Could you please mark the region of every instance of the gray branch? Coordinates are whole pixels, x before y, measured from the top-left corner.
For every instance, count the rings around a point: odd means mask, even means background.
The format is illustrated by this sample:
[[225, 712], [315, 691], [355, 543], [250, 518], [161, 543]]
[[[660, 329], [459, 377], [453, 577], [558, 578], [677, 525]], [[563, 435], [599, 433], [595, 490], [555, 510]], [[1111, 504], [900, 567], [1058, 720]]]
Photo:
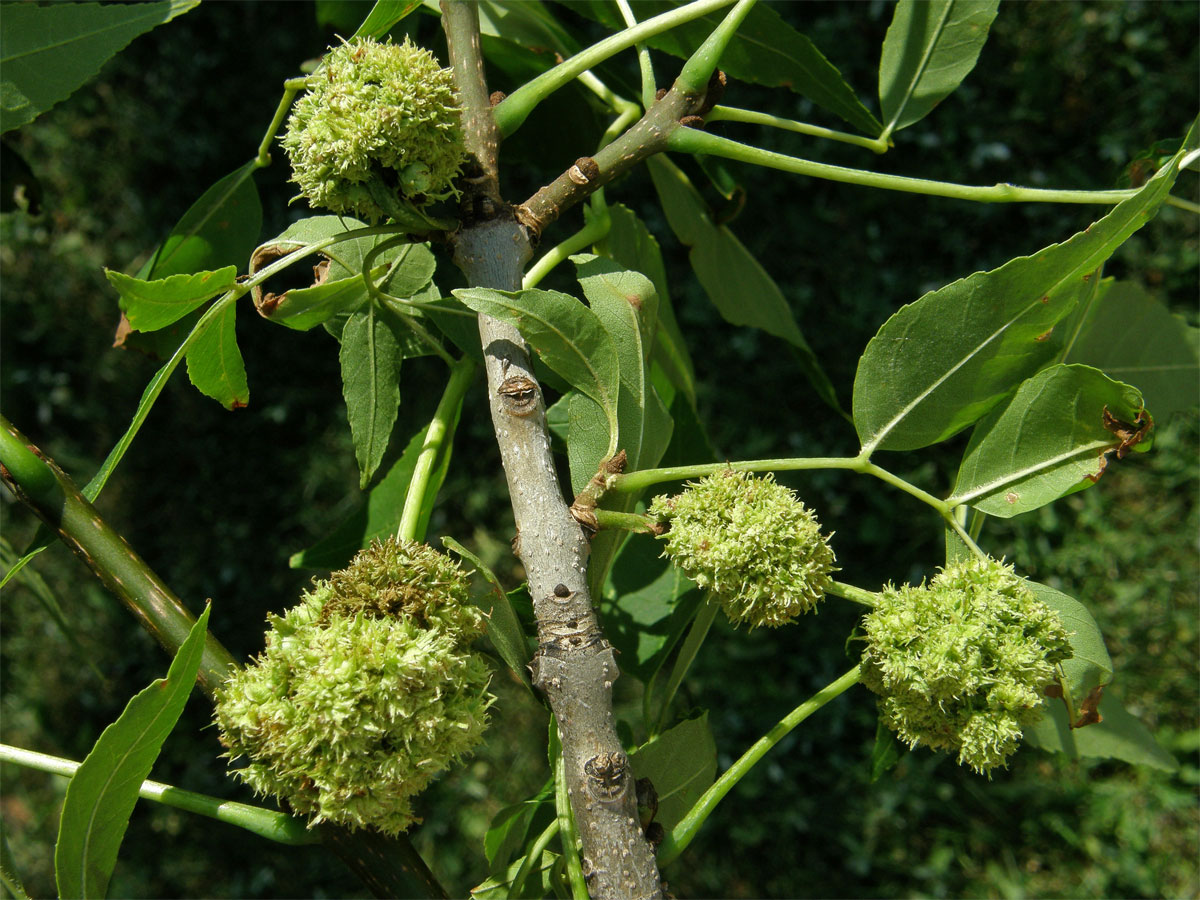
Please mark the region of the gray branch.
[[[639, 824], [633, 776], [614, 727], [611, 692], [619, 671], [611, 645], [604, 639], [587, 587], [588, 540], [571, 514], [556, 475], [541, 390], [533, 374], [527, 346], [517, 330], [508, 324], [481, 314], [478, 322], [485, 359], [490, 406], [518, 530], [513, 544], [525, 568], [538, 625], [539, 647], [532, 664], [534, 684], [546, 694], [559, 726], [567, 786], [582, 845], [583, 869], [594, 898], [660, 898], [663, 893], [655, 858]], [[532, 251], [529, 231], [514, 219], [509, 209], [499, 204], [492, 215], [470, 220], [454, 237], [455, 260], [471, 285], [517, 291]], [[481, 103], [486, 94], [478, 52], [478, 22], [475, 8], [458, 0], [442, 0], [444, 20], [461, 97], [468, 106], [465, 113], [467, 146], [489, 177], [495, 172], [494, 131], [480, 121], [491, 114]], [[494, 176], [481, 180], [477, 190], [493, 197]], [[489, 209], [468, 196], [463, 209]]]

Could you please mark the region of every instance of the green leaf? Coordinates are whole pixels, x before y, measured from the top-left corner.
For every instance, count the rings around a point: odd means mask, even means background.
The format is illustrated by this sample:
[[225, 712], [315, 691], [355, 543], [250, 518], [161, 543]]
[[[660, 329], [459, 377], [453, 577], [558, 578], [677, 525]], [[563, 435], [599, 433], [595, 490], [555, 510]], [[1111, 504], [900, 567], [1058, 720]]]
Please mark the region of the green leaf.
[[531, 657], [524, 631], [507, 595], [494, 573], [485, 565], [481, 559], [452, 538], [444, 535], [442, 542], [447, 548], [466, 560], [477, 569], [489, 584], [493, 598], [491, 606], [484, 609], [488, 616], [487, 636], [502, 658], [520, 681], [536, 697], [530, 678], [528, 667]]
[[1108, 215], [1062, 244], [1052, 245], [1031, 256], [1017, 258], [990, 272], [977, 273], [930, 293], [897, 311], [872, 339], [860, 359], [854, 387], [853, 416], [865, 453], [878, 449], [907, 450], [928, 446], [950, 437], [994, 408], [1014, 387], [1048, 362], [1055, 348], [1046, 339], [1050, 328], [1069, 314], [1098, 266], [1131, 234], [1148, 221], [1166, 197], [1177, 174], [1180, 154], [1136, 195], [1120, 203]]
[[[395, 240], [396, 235], [369, 235], [324, 247], [319, 253], [328, 263], [317, 267], [315, 285], [286, 291], [282, 296], [264, 296], [260, 288], [255, 288], [255, 305], [267, 319], [297, 330], [307, 330], [342, 313], [352, 312], [365, 303], [369, 297], [362, 270], [367, 258], [379, 245]], [[412, 298], [429, 287], [437, 263], [426, 244], [396, 243], [373, 255], [371, 277], [383, 293], [404, 299]], [[356, 220], [334, 216], [318, 216], [301, 220], [255, 250], [252, 273], [294, 251], [365, 226]]]
[[501, 874], [507, 869], [516, 855], [525, 845], [527, 834], [538, 834], [550, 824], [555, 815], [553, 800], [553, 779], [550, 779], [535, 796], [527, 800], [503, 808], [494, 815], [484, 838], [485, 855], [489, 863], [489, 870], [492, 875]]
[[498, 37], [534, 51], [545, 57], [547, 48], [565, 57], [578, 52], [579, 44], [543, 4], [528, 3], [523, 0], [481, 0], [478, 4], [481, 34]]
[[103, 63], [140, 35], [194, 8], [200, 0], [164, 0], [137, 4], [102, 5], [98, 3], [6, 4], [0, 31], [0, 133], [22, 126], [67, 97], [96, 74]]
[[162, 746], [175, 725], [194, 686], [203, 653], [210, 607], [206, 607], [175, 655], [165, 679], [156, 680], [132, 698], [118, 719], [106, 728], [72, 778], [64, 800], [55, 852], [55, 873], [60, 898], [104, 897], [141, 784], [147, 778]]
[[662, 824], [668, 834], [713, 783], [717, 769], [716, 748], [705, 710], [697, 717], [686, 720], [659, 735], [630, 754], [629, 761], [635, 778], [649, 777], [658, 793], [659, 806], [655, 820]]
[[204, 394], [216, 400], [229, 410], [248, 406], [249, 394], [243, 358], [236, 341], [236, 305], [230, 302], [188, 348], [186, 355], [187, 371], [192, 384]]
[[154, 331], [171, 324], [212, 298], [232, 289], [236, 284], [236, 267], [230, 266], [214, 271], [203, 271], [192, 274], [179, 274], [147, 282], [106, 268], [105, 275], [109, 282], [120, 293], [120, 306], [133, 328], [139, 331]]
[[[878, 134], [881, 126], [837, 70], [821, 53], [810, 39], [789, 24], [772, 8], [759, 4], [750, 11], [721, 56], [719, 67], [734, 79], [774, 87], [785, 87], [804, 96], [868, 134]], [[723, 19], [728, 10], [720, 9], [646, 40], [649, 46], [681, 58], [689, 58]], [[623, 23], [611, 5], [599, 3], [572, 4], [571, 8], [598, 19], [614, 30], [624, 29]], [[641, 21], [686, 4], [669, 0], [643, 0], [633, 8]]]
[[[554, 291], [532, 290], [506, 292], [482, 288], [454, 290], [453, 295], [474, 311], [513, 323], [548, 367], [582, 393], [596, 402], [604, 412], [609, 434], [614, 437], [618, 434], [617, 402], [620, 386], [620, 376], [617, 350], [595, 313], [574, 297]], [[607, 456], [616, 451], [616, 446], [610, 446]]]
[[1063, 362], [1094, 366], [1114, 378], [1134, 386], [1141, 392], [1147, 406], [1161, 422], [1176, 411], [1193, 409], [1200, 405], [1200, 330], [1189, 326], [1137, 283], [1130, 282], [1111, 283], [1092, 306], [1063, 355]]
[[1111, 690], [1106, 690], [1099, 703], [1101, 722], [1076, 729], [1070, 729], [1064, 705], [1057, 703], [1052, 704], [1047, 715], [1032, 727], [1025, 730], [1024, 739], [1030, 746], [1038, 747], [1046, 751], [1063, 753], [1072, 758], [1109, 758], [1168, 771], [1176, 771], [1179, 767], [1178, 760], [1158, 744], [1151, 733], [1141, 721], [1127, 711]]
[[672, 383], [687, 395], [691, 403], [695, 404], [695, 375], [693, 363], [676, 319], [670, 299], [665, 268], [657, 240], [645, 225], [633, 212], [623, 205], [616, 204], [609, 207], [611, 225], [608, 234], [597, 246], [597, 252], [612, 259], [626, 269], [642, 273], [652, 281], [658, 296], [658, 326], [656, 330], [652, 353], [652, 359], [660, 365]]
[[879, 94], [885, 126], [881, 134], [885, 138], [925, 117], [946, 97], [955, 90], [975, 65], [999, 6], [999, 0], [901, 0], [894, 9], [893, 18], [883, 44], [879, 73]]
[[677, 643], [693, 617], [702, 599], [702, 592], [662, 555], [660, 543], [644, 536], [633, 535], [622, 545], [611, 568], [603, 596], [612, 603], [604, 608], [605, 634], [620, 654], [622, 671], [648, 683]]
[[569, 391], [556, 406], [566, 403], [568, 425], [566, 439], [572, 491], [577, 495], [598, 470], [600, 463], [610, 455], [615, 445], [607, 416], [603, 408], [592, 399], [578, 391]]
[[376, 0], [371, 10], [351, 37], [369, 37], [379, 39], [384, 37], [390, 29], [421, 5], [421, 0]]
[[1105, 468], [1105, 454], [1121, 446], [1121, 438], [1105, 427], [1105, 410], [1118, 419], [1133, 423], [1142, 411], [1142, 396], [1132, 387], [1112, 380], [1099, 370], [1079, 365], [1055, 365], [1024, 381], [1010, 400], [993, 410], [976, 425], [959, 470], [953, 494], [947, 500], [952, 506], [966, 503], [987, 514], [1007, 518], [1036, 508], [1093, 485]]
[[342, 333], [340, 357], [343, 382], [343, 392], [360, 472], [360, 487], [365, 488], [384, 457], [396, 418], [400, 400], [399, 379], [400, 365], [403, 358], [399, 340], [389, 316], [382, 315], [373, 304], [368, 304], [348, 318]]
[[[343, 568], [358, 551], [370, 545], [372, 541], [397, 532], [408, 491], [428, 430], [428, 425], [416, 433], [382, 479], [372, 487], [359, 507], [312, 547], [293, 554], [288, 563], [292, 568], [312, 568], [334, 570]], [[453, 434], [461, 412], [461, 405], [455, 413], [443, 445], [443, 452], [437, 460], [427, 488], [418, 526], [418, 534], [426, 531], [436, 496], [443, 482], [450, 463]]]
[[[1029, 582], [1029, 586], [1037, 598], [1058, 613], [1070, 635], [1073, 657], [1061, 664], [1063, 672], [1062, 687], [1064, 692], [1065, 708], [1078, 715], [1081, 703], [1094, 689], [1109, 684], [1113, 678], [1113, 666], [1098, 625], [1086, 606], [1077, 600], [1052, 588], [1036, 582]], [[1057, 700], [1048, 698], [1049, 705], [1064, 705]]]
[[726, 226], [714, 224], [702, 197], [679, 168], [660, 155], [646, 161], [669, 224], [681, 242], [691, 246], [689, 259], [699, 281], [724, 319], [733, 325], [757, 327], [790, 343], [795, 349], [796, 362], [819, 396], [834, 409], [841, 412], [833, 386], [804, 337], [780, 288], [755, 258]]
[[546, 897], [555, 896], [556, 869], [561, 866], [561, 855], [549, 850], [544, 850], [537, 861], [530, 863], [530, 868], [524, 879], [523, 890], [518, 894], [514, 894], [510, 886], [525, 862], [526, 856], [514, 860], [502, 874], [492, 876], [471, 890], [470, 897], [474, 900], [518, 900], [525, 897]]

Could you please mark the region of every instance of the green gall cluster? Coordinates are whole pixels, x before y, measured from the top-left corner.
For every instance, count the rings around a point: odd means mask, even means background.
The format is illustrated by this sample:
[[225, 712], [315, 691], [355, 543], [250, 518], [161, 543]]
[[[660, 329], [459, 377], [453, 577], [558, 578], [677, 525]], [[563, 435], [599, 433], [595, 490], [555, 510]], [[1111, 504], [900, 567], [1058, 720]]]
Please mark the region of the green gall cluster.
[[997, 560], [973, 559], [947, 565], [928, 585], [885, 588], [875, 609], [863, 619], [867, 648], [862, 661], [862, 683], [878, 695], [881, 720], [908, 744], [958, 752], [958, 761], [982, 774], [1005, 764], [1027, 728], [1043, 714], [1044, 688], [1056, 679], [1056, 664], [1073, 656], [1067, 633], [1057, 613], [1036, 598], [1025, 580]]
[[313, 206], [375, 222], [384, 218], [402, 218], [407, 208], [458, 195], [452, 183], [465, 159], [459, 102], [450, 70], [441, 68], [432, 54], [406, 40], [402, 44], [382, 43], [366, 38], [355, 38], [331, 50], [310, 80], [308, 91], [295, 103], [282, 143], [292, 163], [294, 181]]
[[835, 567], [835, 556], [814, 515], [789, 488], [779, 484], [769, 475], [759, 478], [729, 468], [689, 485], [677, 497], [656, 497], [648, 510], [668, 523], [665, 555], [701, 587], [709, 590], [735, 625], [777, 627], [813, 610], [825, 594]]
[[484, 630], [484, 615], [470, 603], [467, 580], [454, 561], [423, 544], [390, 540], [360, 552], [348, 568], [318, 582], [282, 617], [272, 616], [264, 653], [228, 678], [217, 700], [216, 722], [230, 759], [245, 757], [249, 764], [232, 772], [259, 793], [278, 796], [293, 813], [353, 828], [369, 827], [394, 835], [417, 821], [410, 802], [437, 774], [480, 742], [493, 698], [487, 690], [491, 674], [484, 657], [469, 646]]

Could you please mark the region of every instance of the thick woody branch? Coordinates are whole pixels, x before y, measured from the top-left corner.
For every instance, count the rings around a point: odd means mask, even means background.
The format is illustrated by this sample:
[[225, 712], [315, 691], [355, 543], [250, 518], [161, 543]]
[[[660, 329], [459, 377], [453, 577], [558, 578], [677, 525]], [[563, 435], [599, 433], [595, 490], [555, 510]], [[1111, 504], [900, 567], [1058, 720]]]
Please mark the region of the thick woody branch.
[[[633, 777], [613, 723], [611, 688], [619, 673], [613, 650], [603, 637], [587, 587], [588, 540], [568, 509], [551, 454], [543, 398], [530, 364], [528, 349], [518, 330], [508, 324], [481, 314], [479, 321], [493, 422], [508, 483], [518, 533], [514, 545], [524, 566], [538, 624], [539, 648], [532, 665], [534, 682], [546, 695], [559, 723], [566, 783], [582, 846], [583, 868], [593, 898], [658, 898], [663, 894], [652, 852], [639, 824]], [[532, 253], [529, 231], [509, 216], [476, 219], [454, 235], [455, 261], [473, 286], [519, 291], [524, 268]], [[451, 60], [460, 78], [479, 78], [479, 88], [459, 91], [467, 104], [467, 121], [490, 115], [478, 57], [478, 39], [455, 31], [479, 28], [472, 6], [469, 17], [459, 11], [443, 20], [450, 37]], [[447, 13], [462, 5], [451, 0], [442, 4]]]
[[475, 190], [495, 200], [499, 200], [498, 171], [497, 165], [499, 137], [486, 90], [478, 24], [478, 12], [474, 4], [461, 0], [441, 0], [440, 5], [442, 12], [450, 57], [453, 62], [454, 80], [464, 109], [463, 118], [464, 143], [469, 154], [477, 161], [480, 170], [473, 179]]

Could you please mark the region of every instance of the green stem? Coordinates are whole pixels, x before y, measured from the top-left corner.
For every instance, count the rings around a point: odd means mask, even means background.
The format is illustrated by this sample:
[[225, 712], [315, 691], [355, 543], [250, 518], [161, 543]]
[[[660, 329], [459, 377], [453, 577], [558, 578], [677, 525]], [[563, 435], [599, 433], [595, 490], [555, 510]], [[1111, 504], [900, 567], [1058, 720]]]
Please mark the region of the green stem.
[[697, 0], [686, 5], [669, 11], [602, 40], [533, 79], [512, 93], [494, 109], [495, 122], [502, 136], [507, 137], [517, 130], [531, 112], [541, 101], [591, 67], [636, 44], [679, 25], [693, 20], [730, 4], [733, 0]]
[[1063, 203], [1112, 205], [1136, 195], [1137, 189], [1091, 191], [1026, 188], [1008, 184], [985, 186], [966, 185], [893, 175], [818, 163], [749, 146], [692, 128], [678, 128], [668, 136], [668, 148], [679, 152], [709, 154], [782, 171], [845, 183], [896, 191], [982, 202], [1058, 202]]
[[621, 493], [639, 493], [656, 484], [702, 477], [726, 470], [754, 472], [767, 471], [794, 471], [824, 469], [839, 469], [862, 470], [863, 461], [855, 457], [837, 457], [833, 458], [789, 458], [700, 464], [640, 470], [624, 474], [611, 476], [606, 480], [605, 490]]
[[284, 82], [285, 90], [271, 122], [259, 146], [255, 160], [256, 168], [262, 168], [270, 165], [271, 161], [269, 150], [271, 144], [279, 130], [282, 126], [297, 93], [307, 87], [307, 78], [296, 78]]
[[856, 470], [877, 478], [920, 500], [930, 506], [944, 516], [948, 514], [951, 508], [946, 502], [915, 486], [898, 476], [869, 461], [865, 456], [860, 456], [861, 465]]
[[589, 896], [578, 850], [578, 835], [574, 820], [565, 775], [561, 751], [555, 756], [554, 769], [556, 818], [567, 869], [568, 881], [571, 887], [573, 900], [588, 900]]
[[[319, 833], [308, 829], [302, 820], [282, 813], [189, 791], [153, 781], [142, 781], [138, 797], [211, 818], [244, 829], [272, 841], [295, 846], [319, 843], [321, 839]], [[70, 778], [80, 766], [78, 762], [23, 749], [0, 743], [0, 760], [36, 770]]]
[[740, 0], [735, 7], [710, 34], [685, 63], [676, 81], [676, 85], [684, 92], [700, 93], [704, 91], [727, 45], [755, 4], [756, 0]]
[[658, 849], [657, 856], [660, 867], [675, 860], [688, 845], [722, 799], [769, 750], [800, 723], [860, 680], [860, 667], [857, 665], [794, 709], [753, 745], [712, 785], [670, 833]]
[[530, 847], [511, 883], [509, 896], [514, 897], [522, 896], [525, 881], [535, 865], [539, 865], [541, 857], [551, 841], [560, 832], [560, 821], [556, 818], [536, 839]]
[[[641, 79], [642, 105], [646, 110], [654, 103], [657, 87], [653, 67], [648, 48], [643, 42], [639, 42], [634, 45], [638, 56]], [[617, 5], [627, 28], [637, 26], [637, 21], [628, 0], [617, 0]]]
[[694, 661], [709, 631], [719, 609], [719, 605], [709, 593], [704, 599], [691, 626], [674, 664], [665, 692], [656, 726], [655, 733], [661, 733], [664, 729], [672, 701], [679, 687]]
[[[27, 439], [0, 415], [0, 475], [17, 497], [34, 511], [92, 570], [112, 593], [116, 595], [171, 654], [177, 652], [195, 622], [195, 617], [150, 568], [106, 522], [64, 473], [34, 449]], [[229, 653], [210, 632], [206, 641], [197, 681], [207, 694], [213, 697], [236, 663]]]
[[657, 534], [663, 530], [659, 527], [659, 520], [649, 515], [596, 508], [592, 510], [596, 518], [596, 522], [600, 529], [612, 529], [629, 531], [634, 533]]
[[532, 289], [552, 270], [572, 255], [581, 251], [608, 235], [611, 225], [611, 219], [605, 206], [602, 217], [594, 215], [595, 205], [589, 205], [585, 210], [585, 225], [572, 235], [548, 251], [528, 269], [522, 280], [522, 289]]
[[888, 143], [877, 138], [869, 138], [759, 112], [717, 105], [704, 117], [707, 122], [727, 121], [768, 126], [806, 135], [828, 139], [867, 148], [878, 154], [886, 153], [889, 147]]
[[405, 500], [397, 535], [399, 539], [411, 541], [421, 539], [425, 535], [418, 534], [427, 493], [432, 475], [439, 461], [447, 451], [447, 438], [452, 435], [453, 425], [476, 370], [476, 364], [473, 358], [464, 356], [452, 365], [451, 374], [438, 405], [427, 429], [425, 438], [416, 462]]
[[857, 587], [834, 580], [826, 589], [828, 593], [859, 604], [873, 608], [878, 603], [879, 595], [875, 592], [868, 591]]
[[1165, 201], [1166, 204], [1180, 208], [1193, 213], [1200, 214], [1200, 204], [1172, 195], [1168, 195]]

